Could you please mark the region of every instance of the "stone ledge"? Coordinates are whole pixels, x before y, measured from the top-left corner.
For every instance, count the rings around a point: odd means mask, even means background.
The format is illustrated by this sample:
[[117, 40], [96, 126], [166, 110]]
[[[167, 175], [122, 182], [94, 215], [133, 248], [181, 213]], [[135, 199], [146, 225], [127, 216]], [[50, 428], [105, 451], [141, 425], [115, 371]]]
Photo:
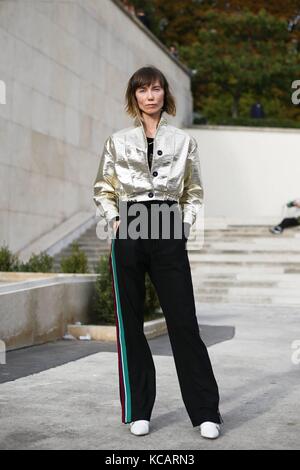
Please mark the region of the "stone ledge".
[[[88, 333], [91, 337], [91, 340], [106, 341], [116, 341], [116, 325], [83, 325], [69, 324], [67, 328], [68, 333], [78, 339], [80, 335], [81, 336], [86, 336]], [[147, 339], [148, 339], [167, 334], [167, 327], [166, 323], [165, 318], [161, 318], [153, 320], [144, 322], [144, 332]]]

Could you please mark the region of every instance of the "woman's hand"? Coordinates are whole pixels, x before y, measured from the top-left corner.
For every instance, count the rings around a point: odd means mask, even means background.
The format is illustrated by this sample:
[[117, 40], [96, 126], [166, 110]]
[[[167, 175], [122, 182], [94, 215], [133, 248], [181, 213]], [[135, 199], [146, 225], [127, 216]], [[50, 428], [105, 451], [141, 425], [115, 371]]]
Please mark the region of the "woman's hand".
[[294, 201], [294, 206], [300, 208], [300, 199], [298, 199]]
[[113, 223], [113, 230], [115, 236], [119, 225], [121, 221], [122, 220], [114, 220]]
[[188, 239], [190, 234], [191, 224], [190, 224], [187, 222], [183, 222], [184, 235], [186, 239]]

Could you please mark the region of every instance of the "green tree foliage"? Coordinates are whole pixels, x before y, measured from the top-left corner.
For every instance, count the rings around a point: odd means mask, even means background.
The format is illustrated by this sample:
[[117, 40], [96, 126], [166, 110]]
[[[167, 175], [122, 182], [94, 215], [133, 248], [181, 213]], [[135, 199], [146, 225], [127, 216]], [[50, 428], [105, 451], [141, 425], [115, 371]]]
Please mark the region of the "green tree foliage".
[[[156, 34], [163, 43], [169, 46], [171, 43], [176, 42], [180, 45], [188, 45], [192, 43], [196, 40], [199, 28], [203, 21], [203, 17], [208, 11], [212, 11], [216, 13], [225, 13], [229, 15], [232, 13], [239, 13], [248, 10], [256, 14], [263, 9], [269, 14], [282, 19], [287, 22], [299, 13], [300, 8], [299, 4], [299, 0], [288, 0], [284, 1], [276, 0], [175, 0], [131, 0], [130, 2], [137, 10], [142, 8], [147, 15], [151, 31]], [[300, 30], [295, 30], [294, 35], [300, 38]]]
[[112, 280], [109, 263], [109, 255], [102, 255], [97, 266], [95, 270], [98, 275], [95, 286], [95, 291], [93, 299], [93, 311], [91, 317], [92, 322], [96, 324], [115, 324], [114, 300]]
[[[284, 113], [287, 118], [300, 118], [299, 109], [291, 105], [291, 82], [296, 79], [299, 68], [299, 55], [291, 46], [289, 36], [285, 22], [261, 10], [257, 15], [249, 11], [241, 13], [228, 14], [209, 11], [205, 16], [205, 20], [198, 32], [198, 39], [191, 45], [181, 47], [181, 54], [191, 67], [197, 71], [193, 78], [193, 89], [196, 109], [203, 109], [205, 114], [212, 120], [218, 117], [231, 116], [231, 117], [248, 116], [250, 103], [258, 100], [264, 103], [268, 117], [280, 117], [280, 113]], [[240, 102], [243, 97], [245, 106], [240, 109]]]
[[300, 35], [300, 21], [297, 27], [289, 28], [289, 22], [300, 13], [299, 0], [287, 0], [283, 2], [276, 0], [267, 1], [263, 0], [175, 0], [132, 0], [131, 2], [137, 9], [142, 7], [147, 15], [151, 31], [167, 46], [176, 45], [180, 60], [191, 70], [195, 112], [205, 115], [209, 122], [223, 122], [230, 120], [245, 119], [249, 118], [250, 106], [257, 100], [264, 106], [266, 117], [272, 125], [299, 125], [300, 121], [300, 106], [295, 106], [291, 101], [292, 90], [291, 85], [293, 81], [299, 79]]

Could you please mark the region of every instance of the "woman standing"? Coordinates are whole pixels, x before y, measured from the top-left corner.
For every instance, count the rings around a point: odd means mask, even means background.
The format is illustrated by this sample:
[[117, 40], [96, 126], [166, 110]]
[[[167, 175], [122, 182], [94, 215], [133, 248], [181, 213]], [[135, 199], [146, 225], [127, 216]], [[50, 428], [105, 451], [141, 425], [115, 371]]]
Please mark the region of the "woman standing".
[[[126, 93], [126, 112], [135, 119], [133, 126], [116, 132], [106, 139], [94, 185], [94, 200], [113, 232], [110, 256], [116, 319], [118, 355], [119, 387], [123, 423], [130, 423], [130, 431], [136, 435], [148, 434], [150, 421], [156, 393], [155, 367], [150, 349], [143, 331], [143, 311], [145, 296], [145, 274], [147, 271], [156, 290], [166, 321], [182, 396], [187, 412], [194, 427], [199, 426], [203, 437], [218, 438], [222, 420], [219, 410], [219, 392], [206, 347], [200, 336], [196, 313], [191, 273], [186, 247], [189, 231], [203, 202], [203, 191], [197, 142], [183, 130], [169, 124], [165, 114], [176, 115], [175, 102], [164, 74], [153, 66], [138, 69], [129, 80]], [[163, 228], [164, 220], [168, 220], [167, 238]], [[137, 211], [144, 216], [141, 222], [136, 215]], [[136, 236], [137, 221], [141, 232]], [[184, 230], [178, 238], [178, 227]]]

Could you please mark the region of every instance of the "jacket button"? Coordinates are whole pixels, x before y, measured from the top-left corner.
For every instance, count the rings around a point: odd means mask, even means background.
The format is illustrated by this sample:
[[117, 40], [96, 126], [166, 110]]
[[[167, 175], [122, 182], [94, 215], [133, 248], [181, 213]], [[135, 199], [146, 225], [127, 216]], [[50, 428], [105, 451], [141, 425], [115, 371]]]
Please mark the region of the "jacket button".
[[153, 175], [155, 178], [158, 174], [158, 172], [156, 171], [155, 172], [154, 170]]
[[158, 150], [157, 153], [158, 155], [162, 155], [162, 150]]
[[148, 197], [152, 198], [154, 196], [153, 192], [149, 192], [148, 195]]

